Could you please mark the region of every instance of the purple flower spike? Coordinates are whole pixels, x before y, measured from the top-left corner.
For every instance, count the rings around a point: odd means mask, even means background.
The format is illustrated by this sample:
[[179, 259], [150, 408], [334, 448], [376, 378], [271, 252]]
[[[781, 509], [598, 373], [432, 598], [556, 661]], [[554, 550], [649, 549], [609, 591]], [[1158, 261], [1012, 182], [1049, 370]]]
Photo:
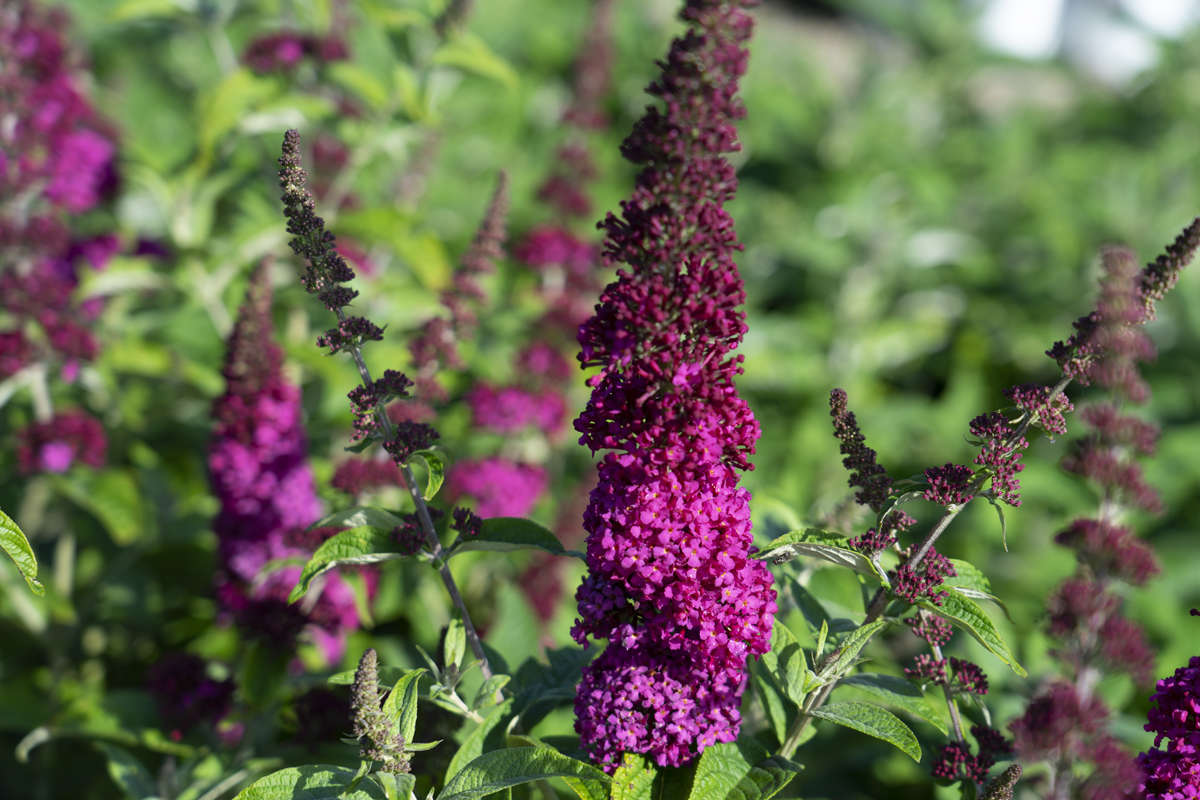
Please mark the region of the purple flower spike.
[[584, 519], [589, 573], [576, 593], [580, 615], [572, 632], [577, 641], [608, 639], [608, 647], [585, 671], [576, 696], [576, 727], [590, 756], [611, 773], [626, 753], [645, 753], [659, 765], [683, 765], [713, 743], [732, 741], [738, 736], [746, 657], [767, 651], [776, 605], [770, 572], [751, 555], [749, 493], [736, 485], [759, 436], [759, 426], [733, 384], [742, 359], [732, 355], [745, 333], [743, 285], [732, 256], [740, 247], [725, 205], [737, 186], [732, 165], [721, 155], [739, 149], [733, 122], [745, 113], [735, 96], [753, 20], [738, 3], [689, 0], [681, 15], [691, 28], [673, 43], [661, 75], [647, 90], [663, 100], [663, 109], [650, 107], [621, 148], [626, 157], [643, 168], [619, 218], [611, 213], [604, 222], [607, 260], [626, 265], [602, 294], [594, 315], [580, 327], [581, 363], [599, 367], [588, 406], [574, 424], [591, 450], [606, 450]]
[[260, 266], [255, 272], [229, 342], [224, 368], [227, 390], [214, 404], [215, 430], [209, 453], [210, 480], [222, 508], [213, 524], [219, 540], [218, 554], [222, 575], [217, 599], [242, 630], [283, 647], [290, 647], [306, 625], [331, 662], [340, 658], [344, 635], [357, 626], [357, 614], [349, 585], [333, 574], [325, 582], [319, 599], [307, 614], [286, 601], [300, 571], [295, 566], [262, 576], [260, 572], [269, 561], [289, 557], [306, 558], [318, 543], [306, 542], [305, 529], [321, 516], [322, 509], [315, 492], [302, 421], [299, 390], [283, 378], [282, 353], [273, 340], [270, 312], [271, 292], [266, 269]]

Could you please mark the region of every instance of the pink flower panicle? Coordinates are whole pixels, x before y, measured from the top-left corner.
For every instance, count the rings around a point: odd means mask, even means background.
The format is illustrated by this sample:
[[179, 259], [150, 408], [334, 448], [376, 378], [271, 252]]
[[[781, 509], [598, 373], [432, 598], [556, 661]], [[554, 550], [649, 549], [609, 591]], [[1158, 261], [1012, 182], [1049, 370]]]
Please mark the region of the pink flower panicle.
[[921, 562], [915, 568], [906, 563], [901, 564], [892, 575], [892, 591], [897, 597], [914, 604], [924, 600], [940, 606], [948, 592], [939, 588], [946, 577], [951, 577], [957, 574], [950, 560], [932, 547]]
[[579, 617], [572, 632], [577, 641], [608, 639], [607, 649], [586, 668], [576, 694], [576, 728], [589, 755], [611, 772], [626, 752], [645, 753], [660, 765], [682, 765], [712, 744], [736, 739], [747, 657], [767, 651], [776, 601], [769, 571], [752, 557], [748, 493], [736, 485], [760, 434], [756, 420], [733, 386], [742, 358], [731, 356], [745, 330], [742, 283], [732, 256], [740, 246], [724, 204], [733, 197], [737, 177], [723, 154], [738, 149], [733, 122], [745, 112], [735, 97], [753, 21], [737, 2], [689, 0], [681, 14], [690, 29], [673, 43], [659, 79], [647, 90], [663, 100], [663, 110], [651, 106], [621, 148], [626, 158], [643, 167], [620, 217], [607, 215], [605, 257], [624, 266], [602, 293], [594, 315], [580, 327], [581, 364], [598, 367], [589, 404], [574, 425], [592, 451], [606, 450], [584, 519], [589, 573], [577, 591]]
[[350, 586], [335, 575], [328, 579], [318, 600], [308, 615], [286, 602], [300, 567], [277, 570], [264, 577], [259, 574], [267, 562], [286, 557], [307, 557], [312, 549], [296, 546], [306, 528], [322, 514], [307, 459], [307, 444], [302, 422], [299, 390], [282, 377], [282, 353], [273, 340], [270, 312], [271, 290], [264, 264], [255, 270], [229, 342], [224, 368], [226, 391], [214, 404], [215, 431], [209, 452], [209, 476], [221, 508], [213, 525], [218, 537], [219, 581], [218, 598], [226, 612], [247, 632], [268, 638], [279, 646], [289, 646], [306, 625], [331, 662], [339, 658], [346, 633], [357, 626], [357, 614]]
[[1138, 755], [1137, 762], [1142, 774], [1137, 797], [1146, 800], [1183, 800], [1200, 796], [1200, 657], [1192, 657], [1186, 667], [1179, 667], [1173, 675], [1158, 681], [1145, 729], [1155, 734], [1154, 747]]
[[349, 58], [349, 50], [344, 40], [338, 35], [305, 34], [293, 31], [280, 31], [255, 38], [246, 46], [241, 59], [244, 64], [258, 74], [283, 73], [293, 72], [306, 58], [320, 65]]
[[923, 495], [924, 499], [945, 506], [966, 504], [975, 496], [971, 483], [974, 477], [973, 471], [969, 467], [948, 463], [941, 467], [932, 467], [925, 470], [924, 475], [929, 484]]

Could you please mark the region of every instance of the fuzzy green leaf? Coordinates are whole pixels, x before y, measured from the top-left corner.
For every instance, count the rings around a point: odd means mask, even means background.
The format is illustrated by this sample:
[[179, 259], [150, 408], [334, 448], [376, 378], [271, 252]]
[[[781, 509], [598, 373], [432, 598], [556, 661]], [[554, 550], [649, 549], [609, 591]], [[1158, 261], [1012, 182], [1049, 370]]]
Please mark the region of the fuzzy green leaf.
[[474, 800], [510, 787], [549, 778], [560, 777], [584, 800], [607, 800], [611, 781], [608, 775], [591, 765], [564, 755], [547, 746], [509, 748], [487, 752], [472, 761], [450, 779], [436, 800]]
[[406, 672], [398, 679], [384, 702], [383, 711], [396, 725], [405, 743], [411, 743], [415, 733], [417, 716], [417, 704], [419, 693], [419, 680], [426, 672], [424, 667]]
[[946, 619], [969, 633], [986, 648], [1007, 664], [1019, 676], [1026, 677], [1027, 673], [1017, 661], [1007, 644], [1000, 636], [994, 624], [978, 604], [954, 590], [944, 597], [940, 606], [927, 601], [920, 602], [921, 607]]
[[423, 491], [423, 498], [427, 501], [432, 500], [438, 493], [444, 481], [445, 475], [445, 460], [442, 454], [437, 451], [427, 449], [414, 452], [409, 461], [415, 460], [420, 462], [425, 469], [426, 474], [425, 487]]
[[354, 789], [348, 789], [357, 774], [356, 770], [335, 765], [307, 765], [277, 771], [261, 778], [237, 794], [235, 800], [387, 800], [384, 790], [368, 777], [358, 782]]
[[363, 526], [340, 532], [323, 543], [308, 561], [289, 597], [289, 602], [295, 602], [304, 596], [314, 579], [324, 572], [342, 565], [358, 565], [375, 563], [406, 557], [399, 549], [399, 542], [391, 529]]
[[819, 676], [824, 683], [839, 677], [849, 671], [856, 661], [861, 651], [875, 634], [889, 624], [885, 619], [876, 619], [870, 623], [857, 628], [847, 635], [840, 645], [840, 651], [836, 659], [823, 670]]
[[853, 702], [828, 703], [812, 712], [813, 716], [853, 729], [892, 744], [918, 763], [921, 758], [921, 750], [915, 735], [902, 720], [883, 708], [870, 704]]
[[448, 558], [462, 552], [483, 550], [492, 551], [509, 551], [523, 549], [540, 549], [555, 555], [572, 556], [582, 558], [582, 554], [564, 549], [553, 533], [537, 523], [526, 519], [515, 517], [492, 517], [482, 521], [481, 530], [477, 536], [464, 537]]
[[900, 709], [931, 724], [943, 735], [948, 735], [948, 729], [943, 713], [939, 713], [939, 708], [945, 708], [930, 701], [919, 689], [906, 679], [896, 676], [873, 673], [861, 673], [841, 679], [838, 687], [840, 691], [843, 687], [871, 695], [879, 702], [892, 708]]
[[38, 566], [35, 555], [25, 535], [16, 522], [9, 517], [4, 512], [0, 510], [0, 548], [11, 558], [32, 592], [39, 596], [44, 594], [44, 587], [37, 579]]
[[753, 557], [775, 564], [784, 563], [798, 557], [818, 558], [882, 580], [887, 579], [869, 558], [849, 546], [849, 539], [838, 533], [815, 528], [806, 529], [788, 532], [772, 541]]

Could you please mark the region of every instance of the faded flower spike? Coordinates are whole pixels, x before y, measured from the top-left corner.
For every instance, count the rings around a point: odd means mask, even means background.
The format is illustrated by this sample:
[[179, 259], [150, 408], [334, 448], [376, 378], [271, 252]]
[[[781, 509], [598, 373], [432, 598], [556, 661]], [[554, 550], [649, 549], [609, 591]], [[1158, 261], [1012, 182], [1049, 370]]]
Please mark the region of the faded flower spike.
[[405, 751], [405, 742], [394, 724], [382, 710], [378, 681], [378, 658], [375, 650], [369, 648], [363, 653], [356, 671], [351, 691], [351, 704], [353, 716], [353, 734], [359, 741], [361, 757], [378, 763], [381, 771], [393, 773], [406, 773], [410, 771], [408, 757]]
[[[338, 311], [350, 303], [358, 293], [354, 290], [338, 285], [353, 280], [356, 274], [337, 250], [334, 234], [326, 230], [324, 220], [315, 214], [315, 203], [307, 187], [307, 177], [301, 165], [299, 132], [288, 129], [283, 140], [279, 174], [285, 216], [288, 221], [287, 229], [293, 236], [289, 243], [292, 250], [306, 260], [306, 269], [301, 282], [310, 293], [317, 294], [330, 310]], [[326, 337], [333, 335], [333, 330]]]
[[580, 327], [581, 363], [600, 367], [588, 406], [575, 423], [583, 444], [606, 453], [584, 518], [589, 574], [576, 593], [580, 617], [572, 632], [577, 641], [608, 639], [607, 649], [586, 668], [576, 694], [576, 728], [589, 755], [611, 773], [626, 753], [644, 753], [661, 766], [687, 764], [709, 745], [736, 740], [741, 721], [739, 707], [746, 680], [746, 658], [767, 651], [776, 604], [771, 576], [762, 563], [752, 559], [748, 491], [738, 487], [738, 470], [747, 469], [759, 434], [758, 424], [734, 385], [742, 358], [731, 355], [745, 333], [743, 285], [732, 254], [741, 247], [724, 206], [733, 196], [737, 177], [723, 154], [739, 149], [733, 122], [745, 113], [736, 95], [753, 21], [739, 3], [689, 0], [681, 15], [691, 28], [673, 43], [661, 75], [648, 90], [663, 100], [663, 110], [651, 106], [621, 148], [626, 158], [642, 166], [632, 197], [605, 220], [607, 260], [626, 265], [602, 294], [594, 316]]

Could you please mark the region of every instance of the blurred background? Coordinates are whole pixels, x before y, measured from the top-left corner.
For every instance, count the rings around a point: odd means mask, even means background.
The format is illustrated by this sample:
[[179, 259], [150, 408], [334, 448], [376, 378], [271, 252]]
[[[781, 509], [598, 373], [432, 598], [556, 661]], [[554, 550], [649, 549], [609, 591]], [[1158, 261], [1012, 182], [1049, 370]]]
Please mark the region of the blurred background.
[[[369, 357], [402, 370], [411, 360], [405, 335], [434, 313], [503, 168], [510, 179], [513, 246], [555, 214], [537, 192], [569, 139], [591, 152], [590, 211], [565, 224], [583, 241], [599, 241], [592, 224], [628, 194], [634, 173], [617, 148], [648, 100], [643, 90], [679, 26], [670, 0], [614, 0], [611, 75], [598, 101], [603, 122], [568, 132], [562, 117], [576, 95], [575, 68], [593, 8], [581, 0], [475, 0], [449, 35], [430, 26], [446, 9], [438, 0], [71, 0], [65, 35], [77, 58], [79, 79], [115, 136], [118, 180], [106, 205], [72, 221], [82, 232], [113, 232], [126, 248], [107, 268], [85, 278], [85, 289], [110, 298], [95, 326], [103, 351], [66, 393], [95, 411], [110, 434], [105, 485], [73, 493], [48, 477], [19, 478], [12, 452], [0, 453], [0, 505], [21, 520], [54, 582], [46, 605], [30, 611], [1, 596], [0, 786], [30, 787], [29, 797], [117, 797], [101, 780], [78, 795], [59, 773], [68, 755], [81, 773], [103, 776], [104, 760], [71, 739], [34, 750], [31, 764], [17, 764], [8, 754], [47, 714], [47, 693], [61, 727], [102, 714], [118, 727], [154, 717], [142, 688], [148, 667], [173, 649], [229, 660], [236, 647], [211, 598], [215, 511], [204, 464], [226, 338], [252, 266], [274, 255], [276, 329], [291, 377], [302, 389], [313, 468], [327, 508], [348, 502], [328, 484], [344, 454], [352, 368], [310, 344], [328, 322], [294, 280], [273, 174], [282, 130], [298, 126], [309, 142], [336, 141], [321, 211], [360, 257], [360, 304], [389, 334]], [[842, 386], [879, 461], [897, 478], [973, 455], [964, 437], [971, 417], [1006, 405], [1002, 390], [1016, 383], [1053, 381], [1058, 367], [1043, 353], [1094, 305], [1101, 247], [1123, 243], [1151, 261], [1200, 210], [1200, 3], [1184, 0], [835, 0], [762, 3], [744, 85], [738, 196], [731, 209], [746, 249], [739, 260], [747, 291], [746, 372], [739, 384], [765, 431], [747, 478], [762, 540], [794, 525], [846, 520], [848, 488], [828, 419], [828, 391]], [[1148, 328], [1159, 355], [1144, 371], [1154, 394], [1141, 414], [1164, 428], [1160, 447], [1144, 466], [1167, 511], [1130, 518], [1165, 566], [1159, 578], [1125, 593], [1127, 613], [1145, 627], [1162, 676], [1196, 654], [1200, 561], [1194, 521], [1200, 502], [1200, 280], [1187, 272]], [[1044, 628], [1046, 597], [1075, 567], [1053, 535], [1097, 503], [1086, 485], [1057, 468], [1067, 443], [1037, 440], [1027, 453], [1022, 507], [1007, 511], [1006, 552], [993, 510], [975, 503], [950, 531], [941, 550], [983, 567], [1008, 613], [993, 615], [1032, 677], [1023, 681], [971, 641], [955, 645], [987, 669], [997, 727], [1020, 714], [1031, 692], [1057, 669]], [[543, 325], [547, 275], [509, 258], [487, 282], [478, 335], [459, 344], [467, 367], [447, 377], [450, 399], [437, 419], [451, 461], [505, 455], [548, 465], [550, 487], [529, 513], [578, 545], [579, 492], [592, 463], [568, 430], [516, 438], [474, 433], [463, 398], [475, 383], [519, 380], [513, 354]], [[579, 567], [558, 566], [548, 614], [515, 587], [532, 562], [461, 561], [466, 593], [510, 663], [568, 641]], [[802, 750], [796, 797], [957, 797], [889, 746], [839, 730], [825, 731]], [[372, 630], [351, 634], [345, 667], [369, 644], [390, 664], [419, 664], [410, 643], [436, 648], [446, 605], [415, 569], [379, 583]], [[259, 70], [248, 56], [250, 43], [281, 31], [340, 37], [346, 56]], [[1113, 728], [1134, 752], [1150, 745], [1142, 728], [1149, 690], [1115, 675], [1100, 687], [1116, 713]], [[0, 437], [30, 420], [29, 403], [14, 392], [0, 413]], [[565, 390], [568, 424], [587, 397], [580, 377]], [[822, 590], [853, 599], [857, 589], [830, 578]], [[141, 241], [157, 243], [154, 256], [133, 252]], [[569, 713], [549, 720], [569, 732]]]

